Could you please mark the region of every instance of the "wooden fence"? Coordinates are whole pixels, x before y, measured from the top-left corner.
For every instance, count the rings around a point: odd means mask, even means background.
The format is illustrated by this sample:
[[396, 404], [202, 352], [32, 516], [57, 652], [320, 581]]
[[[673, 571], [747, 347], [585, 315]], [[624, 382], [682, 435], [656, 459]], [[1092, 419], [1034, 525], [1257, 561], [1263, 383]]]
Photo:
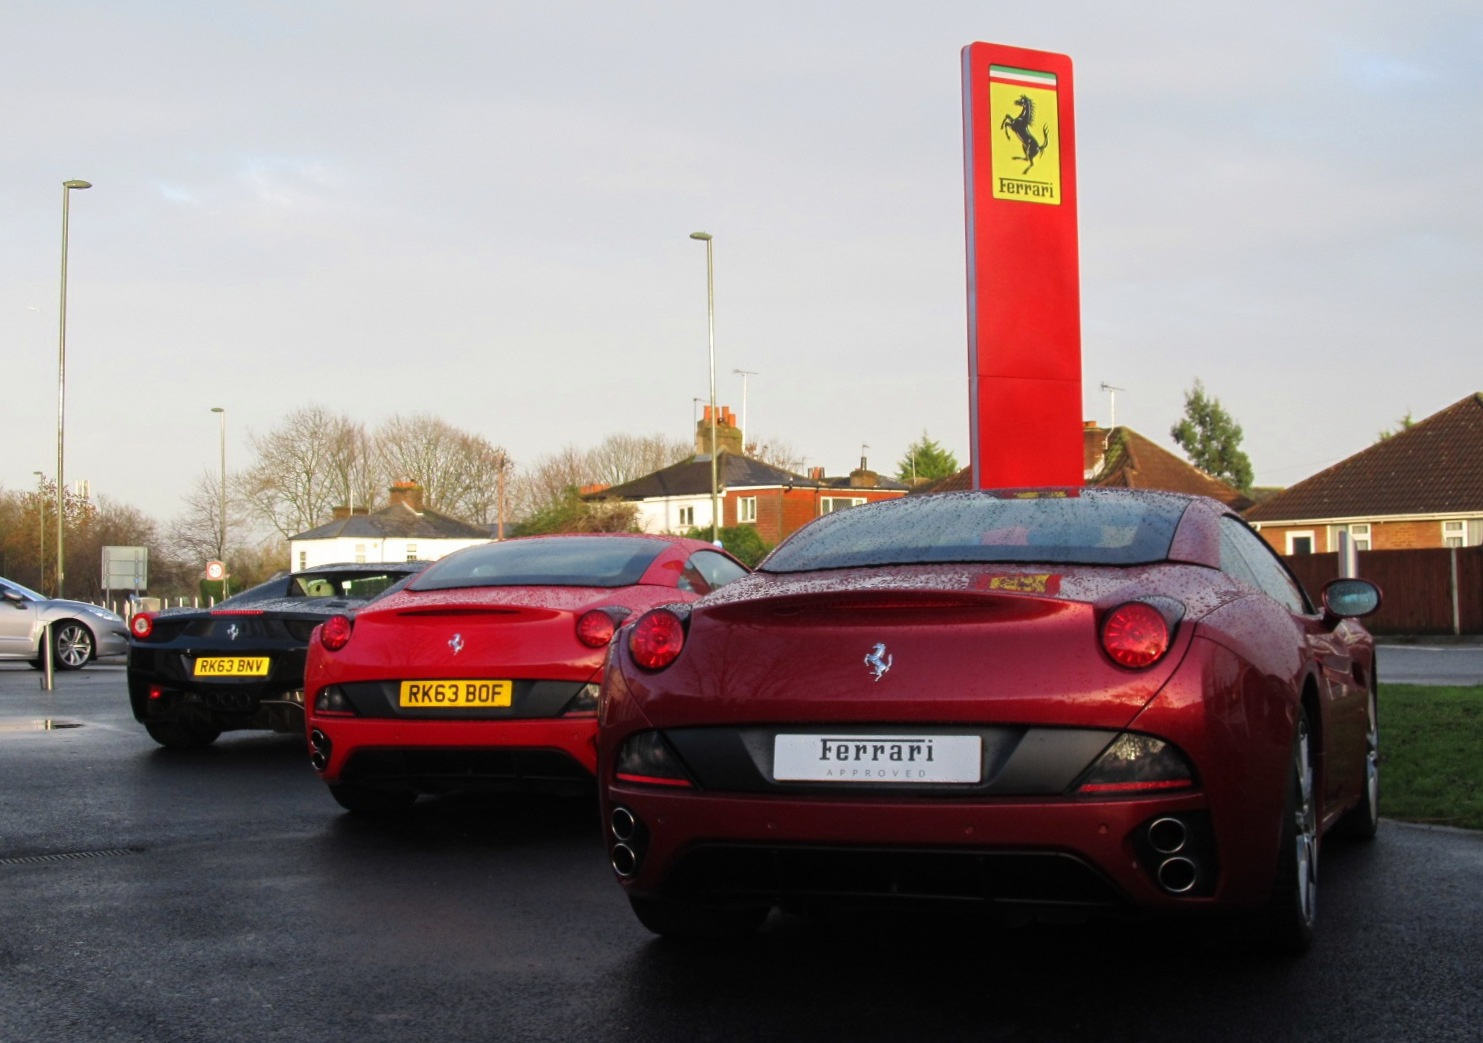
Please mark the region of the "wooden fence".
[[[1483, 547], [1363, 551], [1358, 553], [1358, 575], [1376, 582], [1383, 592], [1381, 610], [1365, 620], [1366, 627], [1376, 634], [1483, 634]], [[1338, 576], [1338, 557], [1336, 553], [1288, 556], [1283, 558], [1316, 601], [1325, 583]]]

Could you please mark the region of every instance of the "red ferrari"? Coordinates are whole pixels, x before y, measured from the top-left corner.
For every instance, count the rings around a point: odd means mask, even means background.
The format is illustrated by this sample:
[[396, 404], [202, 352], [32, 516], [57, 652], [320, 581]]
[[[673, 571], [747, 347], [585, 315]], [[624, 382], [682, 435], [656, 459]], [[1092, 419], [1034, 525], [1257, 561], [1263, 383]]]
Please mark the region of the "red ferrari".
[[1381, 592], [1365, 579], [1334, 580], [1315, 606], [1276, 555], [1240, 518], [1215, 500], [1113, 488], [935, 494], [860, 506], [819, 518], [776, 549], [752, 575], [691, 605], [657, 607], [626, 624], [615, 641], [599, 700], [599, 782], [610, 862], [640, 921], [659, 935], [714, 935], [754, 930], [775, 906], [802, 911], [839, 904], [970, 906], [1015, 921], [1125, 913], [1235, 912], [1275, 947], [1300, 952], [1312, 940], [1320, 840], [1332, 827], [1371, 837], [1379, 821], [1374, 643], [1356, 618], [1376, 610]]
[[314, 631], [305, 671], [306, 725], [311, 762], [341, 806], [353, 811], [387, 811], [409, 806], [419, 794], [476, 788], [591, 788], [595, 767], [596, 695], [609, 642], [626, 616], [668, 603], [687, 603], [746, 574], [746, 567], [706, 542], [676, 537], [634, 534], [536, 536], [470, 547], [437, 561], [407, 585], [353, 615], [333, 616]]

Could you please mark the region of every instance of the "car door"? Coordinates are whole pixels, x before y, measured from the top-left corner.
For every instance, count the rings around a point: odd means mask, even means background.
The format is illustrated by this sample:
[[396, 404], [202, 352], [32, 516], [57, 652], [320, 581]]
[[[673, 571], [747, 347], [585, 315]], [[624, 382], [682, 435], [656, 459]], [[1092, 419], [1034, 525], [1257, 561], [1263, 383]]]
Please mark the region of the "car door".
[[1227, 516], [1229, 538], [1236, 543], [1262, 591], [1286, 607], [1305, 639], [1307, 657], [1318, 666], [1321, 709], [1321, 784], [1325, 808], [1334, 808], [1358, 795], [1364, 783], [1364, 747], [1368, 721], [1368, 690], [1363, 681], [1363, 671], [1357, 669], [1351, 649], [1354, 625], [1343, 620], [1336, 627], [1319, 609], [1315, 609], [1300, 585], [1266, 542], [1234, 516]]
[[4, 595], [0, 603], [0, 653], [7, 657], [32, 658], [35, 654], [37, 642], [35, 637], [38, 615], [38, 605], [23, 592], [4, 582], [0, 582], [0, 594]]

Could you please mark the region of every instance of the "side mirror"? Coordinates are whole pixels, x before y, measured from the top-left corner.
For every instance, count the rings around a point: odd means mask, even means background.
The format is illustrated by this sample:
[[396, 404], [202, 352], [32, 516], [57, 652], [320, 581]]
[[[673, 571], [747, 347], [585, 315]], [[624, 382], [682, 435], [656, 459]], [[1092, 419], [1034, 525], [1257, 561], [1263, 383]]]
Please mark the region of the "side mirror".
[[27, 602], [23, 595], [18, 592], [8, 589], [3, 591], [3, 596], [5, 600], [10, 602], [18, 608], [24, 608]]
[[1380, 607], [1382, 599], [1381, 591], [1375, 584], [1367, 580], [1356, 578], [1342, 578], [1327, 582], [1322, 591], [1322, 602], [1326, 615], [1337, 618], [1352, 618], [1368, 616]]

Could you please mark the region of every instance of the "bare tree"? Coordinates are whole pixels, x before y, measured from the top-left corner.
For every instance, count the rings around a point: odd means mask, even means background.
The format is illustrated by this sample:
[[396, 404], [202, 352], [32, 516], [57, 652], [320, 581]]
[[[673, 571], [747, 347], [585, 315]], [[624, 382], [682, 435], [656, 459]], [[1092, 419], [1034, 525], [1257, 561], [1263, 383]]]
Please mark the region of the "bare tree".
[[654, 472], [691, 456], [694, 450], [688, 443], [659, 434], [644, 436], [613, 434], [588, 453], [586, 463], [587, 483], [617, 485]]
[[770, 439], [763, 442], [750, 442], [745, 448], [745, 455], [778, 468], [800, 474], [806, 462], [806, 458], [789, 444], [779, 439]]
[[541, 458], [527, 471], [518, 474], [511, 483], [512, 517], [527, 518], [563, 502], [570, 492], [592, 483], [588, 453], [569, 445], [556, 453]]
[[425, 414], [408, 417], [395, 416], [379, 427], [374, 440], [383, 476], [392, 480], [413, 480], [422, 486], [424, 501], [429, 508], [485, 524], [497, 514], [500, 482], [508, 469], [507, 454], [482, 436], [470, 434], [438, 418]]
[[357, 424], [318, 405], [302, 408], [289, 414], [281, 426], [265, 435], [249, 437], [258, 459], [236, 479], [237, 492], [252, 513], [286, 538], [313, 527], [329, 515], [332, 507], [348, 502], [349, 490], [344, 446], [353, 443]]
[[229, 496], [226, 503], [226, 525], [221, 520], [222, 500], [219, 474], [205, 468], [182, 500], [185, 508], [169, 524], [169, 536], [178, 554], [186, 561], [201, 564], [211, 560], [226, 560], [229, 551], [243, 550], [248, 528], [245, 507], [237, 497]]

